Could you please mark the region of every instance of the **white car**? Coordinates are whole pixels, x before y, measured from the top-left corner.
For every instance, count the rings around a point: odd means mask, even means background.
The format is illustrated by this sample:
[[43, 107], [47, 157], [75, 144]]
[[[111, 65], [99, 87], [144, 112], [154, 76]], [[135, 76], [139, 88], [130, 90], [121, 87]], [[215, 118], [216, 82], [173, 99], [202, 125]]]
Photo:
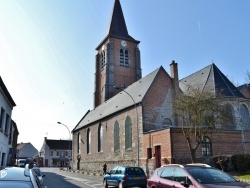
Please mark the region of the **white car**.
[[42, 186], [43, 184], [43, 179], [45, 176], [45, 175], [41, 173], [40, 168], [38, 166], [34, 166], [32, 169], [34, 170], [38, 177], [41, 183]]
[[26, 166], [25, 165], [25, 163], [26, 159], [18, 159], [17, 164], [17, 166], [22, 167]]

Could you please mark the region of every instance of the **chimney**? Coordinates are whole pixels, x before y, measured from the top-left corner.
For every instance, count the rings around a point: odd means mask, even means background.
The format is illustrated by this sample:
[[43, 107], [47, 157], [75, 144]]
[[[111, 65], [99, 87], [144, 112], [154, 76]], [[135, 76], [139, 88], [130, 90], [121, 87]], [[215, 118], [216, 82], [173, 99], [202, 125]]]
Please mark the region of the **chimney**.
[[45, 142], [47, 139], [47, 137], [44, 137]]
[[171, 64], [170, 65], [171, 77], [173, 82], [171, 83], [173, 83], [173, 87], [175, 95], [175, 96], [178, 95], [179, 91], [179, 84], [178, 69], [178, 64], [173, 60]]

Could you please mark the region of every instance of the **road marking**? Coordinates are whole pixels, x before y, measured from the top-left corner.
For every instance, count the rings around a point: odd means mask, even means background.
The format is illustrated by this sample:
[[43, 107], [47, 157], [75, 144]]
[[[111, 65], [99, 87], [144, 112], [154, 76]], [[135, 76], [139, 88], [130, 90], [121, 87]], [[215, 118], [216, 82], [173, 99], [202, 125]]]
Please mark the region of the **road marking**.
[[[95, 188], [97, 187], [95, 186], [101, 186], [99, 185], [103, 186], [102, 182], [101, 184], [96, 182], [99, 182], [97, 181], [93, 181], [85, 179], [73, 177], [65, 175], [63, 175], [64, 177], [78, 181], [90, 187]], [[92, 183], [96, 183], [98, 184], [90, 184]]]

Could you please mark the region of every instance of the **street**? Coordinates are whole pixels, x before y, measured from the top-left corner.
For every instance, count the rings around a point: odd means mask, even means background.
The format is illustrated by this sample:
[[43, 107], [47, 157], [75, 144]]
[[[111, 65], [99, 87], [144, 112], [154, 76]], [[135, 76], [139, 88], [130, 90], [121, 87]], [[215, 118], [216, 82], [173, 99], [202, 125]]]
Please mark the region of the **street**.
[[42, 173], [46, 175], [44, 178], [44, 185], [48, 187], [49, 188], [53, 188], [57, 187], [64, 188], [90, 188], [88, 187], [95, 188], [99, 188], [103, 187], [102, 178], [101, 176], [88, 176], [78, 173], [76, 173], [64, 171], [59, 170], [59, 168], [49, 168], [43, 167], [39, 169], [41, 169]]

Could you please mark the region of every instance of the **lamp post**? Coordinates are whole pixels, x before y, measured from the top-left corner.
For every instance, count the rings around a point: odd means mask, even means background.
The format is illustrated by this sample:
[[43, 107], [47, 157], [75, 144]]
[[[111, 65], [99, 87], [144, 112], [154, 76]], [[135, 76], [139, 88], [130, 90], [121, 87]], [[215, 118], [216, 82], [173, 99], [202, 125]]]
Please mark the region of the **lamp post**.
[[114, 86], [114, 89], [121, 90], [127, 94], [132, 100], [134, 104], [136, 112], [136, 119], [137, 135], [137, 164], [138, 168], [140, 166], [139, 159], [140, 155], [139, 154], [139, 143], [140, 141], [139, 136], [139, 132], [138, 117], [138, 112], [136, 104], [134, 99], [128, 92], [124, 90], [124, 88], [118, 86]]
[[64, 124], [60, 122], [57, 122], [57, 123], [62, 125], [66, 127], [69, 133], [69, 149], [68, 158], [69, 160], [68, 169], [70, 165], [70, 140], [71, 136], [70, 131], [67, 125]]

